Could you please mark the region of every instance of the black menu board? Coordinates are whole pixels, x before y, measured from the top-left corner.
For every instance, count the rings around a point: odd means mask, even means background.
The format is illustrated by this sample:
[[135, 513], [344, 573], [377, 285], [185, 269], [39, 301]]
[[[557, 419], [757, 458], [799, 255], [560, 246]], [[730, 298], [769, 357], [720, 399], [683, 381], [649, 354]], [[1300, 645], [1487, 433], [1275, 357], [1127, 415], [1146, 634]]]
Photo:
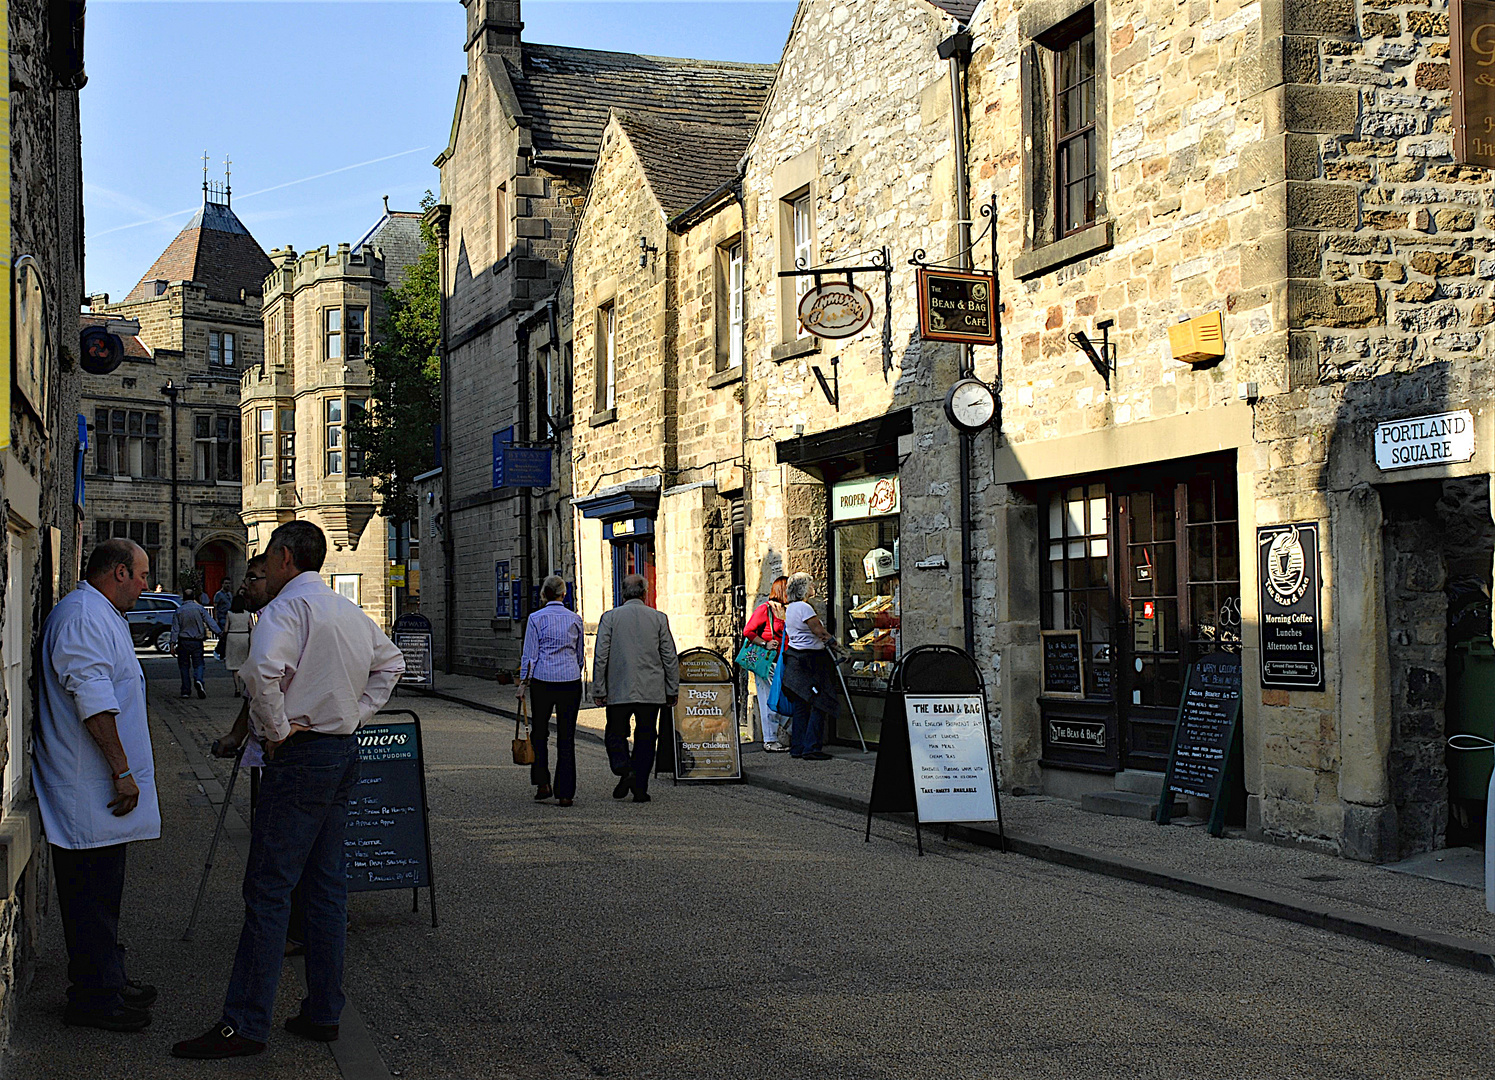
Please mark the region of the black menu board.
[[349, 892], [428, 887], [431, 879], [422, 754], [418, 720], [412, 719], [365, 725], [358, 733], [361, 775], [349, 803], [345, 841], [345, 861]]
[[1084, 698], [1084, 671], [1081, 635], [1080, 630], [1041, 631], [1042, 647], [1042, 696], [1056, 698]]
[[1241, 659], [1239, 654], [1214, 653], [1201, 658], [1190, 667], [1180, 705], [1159, 814], [1159, 821], [1166, 824], [1175, 794], [1213, 800], [1215, 804], [1209, 830], [1217, 835], [1223, 828], [1227, 774], [1234, 756], [1238, 756], [1238, 728], [1241, 688]]

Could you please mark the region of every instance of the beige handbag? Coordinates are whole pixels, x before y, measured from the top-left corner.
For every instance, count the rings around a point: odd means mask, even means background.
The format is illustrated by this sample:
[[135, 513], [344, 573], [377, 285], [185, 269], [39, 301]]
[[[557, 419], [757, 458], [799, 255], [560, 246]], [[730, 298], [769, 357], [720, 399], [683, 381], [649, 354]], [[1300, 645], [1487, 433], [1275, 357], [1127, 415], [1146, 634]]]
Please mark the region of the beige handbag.
[[[516, 719], [515, 736], [512, 741], [512, 753], [514, 764], [524, 766], [531, 765], [535, 760], [535, 754], [525, 700], [521, 699], [519, 703], [519, 710]], [[523, 737], [519, 736], [521, 723], [523, 727]]]

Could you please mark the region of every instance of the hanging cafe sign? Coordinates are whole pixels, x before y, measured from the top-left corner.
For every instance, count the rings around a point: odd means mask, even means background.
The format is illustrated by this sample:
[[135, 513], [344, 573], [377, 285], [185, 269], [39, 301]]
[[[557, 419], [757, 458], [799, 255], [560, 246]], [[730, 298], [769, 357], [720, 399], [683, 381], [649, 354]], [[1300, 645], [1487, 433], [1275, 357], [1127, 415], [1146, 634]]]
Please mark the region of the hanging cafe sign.
[[807, 332], [819, 338], [837, 340], [854, 336], [870, 325], [874, 312], [872, 300], [864, 290], [849, 282], [827, 281], [811, 287], [801, 298], [798, 308], [799, 321]]
[[917, 283], [921, 335], [924, 339], [990, 345], [997, 344], [997, 326], [994, 276], [989, 273], [920, 266]]

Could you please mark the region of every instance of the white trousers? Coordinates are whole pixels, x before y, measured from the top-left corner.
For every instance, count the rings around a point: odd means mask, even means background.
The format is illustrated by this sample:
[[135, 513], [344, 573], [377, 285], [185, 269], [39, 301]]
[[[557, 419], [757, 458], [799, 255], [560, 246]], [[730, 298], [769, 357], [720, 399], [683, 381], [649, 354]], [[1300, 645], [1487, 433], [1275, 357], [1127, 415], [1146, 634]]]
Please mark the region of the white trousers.
[[784, 743], [786, 739], [781, 737], [790, 719], [770, 709], [768, 703], [770, 681], [755, 674], [756, 695], [763, 741]]

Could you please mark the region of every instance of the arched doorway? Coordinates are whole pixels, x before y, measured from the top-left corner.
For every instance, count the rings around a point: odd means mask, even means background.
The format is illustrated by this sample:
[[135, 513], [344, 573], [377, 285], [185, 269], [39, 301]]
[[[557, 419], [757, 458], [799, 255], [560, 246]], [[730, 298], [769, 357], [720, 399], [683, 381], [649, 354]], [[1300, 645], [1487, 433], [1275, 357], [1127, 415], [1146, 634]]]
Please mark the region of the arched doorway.
[[195, 558], [195, 565], [201, 577], [201, 589], [211, 599], [226, 580], [233, 586], [242, 571], [242, 554], [238, 547], [229, 541], [219, 539], [209, 541], [199, 548]]

